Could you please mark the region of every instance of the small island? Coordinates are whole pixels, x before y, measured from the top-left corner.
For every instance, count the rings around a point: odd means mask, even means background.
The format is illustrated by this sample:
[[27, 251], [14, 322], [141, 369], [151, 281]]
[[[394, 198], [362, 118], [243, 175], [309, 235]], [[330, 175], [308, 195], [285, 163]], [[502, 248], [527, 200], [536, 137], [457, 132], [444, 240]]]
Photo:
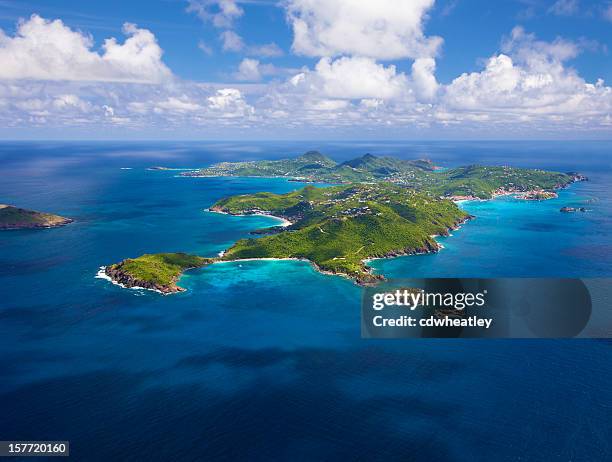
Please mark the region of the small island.
[[104, 272], [110, 279], [126, 288], [142, 288], [156, 291], [163, 294], [181, 292], [185, 289], [176, 285], [180, 277], [186, 270], [202, 267], [211, 263], [214, 259], [205, 258], [184, 253], [162, 253], [158, 254], [145, 254], [137, 258], [124, 260], [118, 263], [103, 268]]
[[565, 213], [585, 212], [588, 210], [584, 207], [575, 207], [565, 206], [560, 209], [560, 212]]
[[61, 227], [74, 221], [72, 219], [53, 214], [35, 211], [4, 204], [0, 204], [0, 230], [33, 229]]

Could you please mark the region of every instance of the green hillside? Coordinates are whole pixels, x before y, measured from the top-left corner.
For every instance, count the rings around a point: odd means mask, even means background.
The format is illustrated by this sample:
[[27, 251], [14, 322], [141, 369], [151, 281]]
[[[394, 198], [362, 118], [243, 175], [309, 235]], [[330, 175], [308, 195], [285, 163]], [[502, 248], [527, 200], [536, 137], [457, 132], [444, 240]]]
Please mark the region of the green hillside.
[[208, 168], [181, 173], [185, 176], [250, 176], [283, 177], [303, 181], [336, 184], [367, 183], [391, 183], [430, 193], [440, 197], [450, 197], [457, 196], [487, 199], [501, 193], [535, 191], [539, 190], [552, 191], [584, 178], [579, 175], [511, 167], [467, 166], [440, 171], [428, 160], [406, 160], [389, 157], [381, 157], [368, 154], [337, 164], [329, 158], [314, 150], [298, 157], [273, 161], [254, 161], [216, 164]]
[[0, 230], [17, 229], [50, 228], [64, 225], [72, 222], [74, 220], [53, 214], [24, 209], [4, 204], [0, 204]]
[[240, 240], [225, 253], [223, 260], [233, 260], [249, 258], [304, 258], [312, 262], [322, 270], [344, 274], [361, 282], [376, 280], [362, 260], [384, 256], [436, 251], [439, 247], [431, 235], [444, 234], [469, 217], [451, 201], [438, 199], [403, 188], [391, 185], [354, 185], [328, 188], [317, 188], [309, 187], [284, 195], [268, 194], [264, 197], [251, 196], [237, 196], [221, 200], [213, 206], [228, 213], [253, 213], [265, 211], [288, 218], [295, 223], [285, 231], [271, 236]]
[[161, 253], [159, 254], [145, 254], [137, 258], [124, 260], [119, 263], [108, 266], [104, 271], [114, 280], [128, 287], [142, 287], [159, 291], [165, 293], [179, 292], [185, 290], [175, 284], [184, 271], [188, 269], [201, 267], [212, 262], [212, 259], [181, 253]]

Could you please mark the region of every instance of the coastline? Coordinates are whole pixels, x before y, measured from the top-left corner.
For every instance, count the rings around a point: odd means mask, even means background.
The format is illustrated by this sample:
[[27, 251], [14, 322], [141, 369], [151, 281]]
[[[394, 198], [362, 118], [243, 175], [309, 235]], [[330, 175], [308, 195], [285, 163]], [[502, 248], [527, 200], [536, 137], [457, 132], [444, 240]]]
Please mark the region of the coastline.
[[208, 208], [204, 209], [205, 212], [214, 213], [239, 217], [259, 216], [264, 217], [272, 218], [280, 221], [280, 224], [274, 226], [279, 226], [286, 227], [291, 226], [293, 223], [285, 218], [277, 216], [271, 214], [261, 213], [257, 213], [237, 214], [226, 212], [219, 210], [215, 210]]
[[145, 287], [135, 286], [130, 287], [123, 284], [115, 280], [111, 277], [106, 274], [106, 270], [107, 266], [101, 266], [98, 271], [94, 277], [96, 279], [103, 279], [112, 283], [113, 284], [125, 289], [134, 290], [146, 290], [150, 291], [155, 292], [162, 295], [169, 295], [172, 293], [165, 293], [159, 290]]
[[[362, 273], [356, 275], [322, 269], [317, 263], [306, 258], [290, 257], [285, 258], [269, 257], [228, 260], [224, 259], [228, 249], [219, 252], [217, 257], [213, 257], [210, 264], [223, 263], [234, 263], [244, 261], [304, 261], [309, 263], [315, 271], [323, 274], [343, 277], [360, 286], [370, 285], [385, 279], [383, 275], [375, 273], [375, 268], [370, 267], [369, 263], [373, 261], [394, 258], [402, 256], [412, 256], [436, 253], [444, 249], [444, 245], [436, 240], [440, 237], [449, 237], [454, 235], [450, 232], [460, 229], [466, 222], [477, 217], [468, 214], [466, 217], [439, 234], [429, 235], [433, 242], [428, 241], [420, 248], [405, 250], [392, 251], [385, 255], [365, 258], [359, 261], [364, 265]], [[474, 201], [483, 202], [493, 200], [499, 197], [512, 196], [525, 200], [533, 200], [525, 197], [531, 194], [541, 192], [540, 190], [520, 191], [510, 191], [502, 189], [495, 191], [490, 198], [480, 198], [473, 196], [457, 196], [445, 198], [458, 205]], [[280, 226], [285, 227], [291, 226], [293, 223], [286, 218], [261, 211], [254, 213], [231, 213], [219, 209], [205, 208], [205, 212], [216, 213], [241, 217], [258, 216], [273, 218], [280, 221]], [[96, 277], [109, 280], [114, 284], [124, 288], [141, 289], [149, 290], [166, 295], [173, 292], [165, 292], [144, 287], [128, 287], [114, 280], [105, 273], [106, 267], [101, 267]], [[573, 183], [557, 189], [565, 189]]]

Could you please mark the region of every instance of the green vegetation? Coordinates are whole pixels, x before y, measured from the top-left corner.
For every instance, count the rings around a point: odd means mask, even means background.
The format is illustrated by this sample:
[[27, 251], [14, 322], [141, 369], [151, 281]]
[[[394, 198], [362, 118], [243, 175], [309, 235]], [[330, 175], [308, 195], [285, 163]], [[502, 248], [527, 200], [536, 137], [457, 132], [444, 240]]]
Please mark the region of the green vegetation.
[[57, 215], [29, 210], [8, 205], [0, 204], [0, 230], [15, 229], [47, 228], [61, 226], [72, 222], [73, 220], [63, 217]]
[[322, 188], [307, 187], [299, 191], [281, 195], [267, 193], [264, 198], [257, 194], [223, 199], [212, 207], [217, 210], [239, 214], [257, 213], [264, 211], [287, 218], [294, 223], [287, 230], [270, 236], [240, 240], [225, 253], [222, 260], [234, 260], [252, 258], [301, 258], [309, 260], [322, 270], [343, 274], [363, 283], [378, 279], [362, 261], [371, 258], [436, 251], [439, 247], [431, 235], [444, 234], [467, 219], [468, 215], [451, 202], [390, 184], [378, 185], [357, 185]]
[[295, 180], [336, 184], [367, 183], [383, 182], [395, 184], [430, 193], [440, 197], [455, 197], [488, 199], [500, 194], [524, 192], [535, 190], [551, 191], [585, 178], [575, 174], [569, 174], [533, 169], [506, 167], [471, 166], [439, 171], [429, 160], [403, 160], [390, 157], [379, 157], [369, 154], [339, 164], [317, 152], [309, 152], [293, 159], [286, 159], [274, 161], [258, 161], [216, 164], [208, 168], [181, 173], [185, 176], [256, 176], [287, 177]]
[[[487, 199], [503, 194], [514, 194], [526, 200], [543, 200], [557, 196], [554, 190], [587, 179], [578, 173], [563, 173], [507, 167], [470, 166], [444, 170], [438, 169], [428, 160], [402, 160], [389, 157], [378, 157], [368, 154], [339, 164], [317, 152], [312, 151], [292, 159], [214, 164], [208, 168], [181, 173], [185, 176], [256, 176], [285, 177], [293, 180], [337, 184], [326, 188], [307, 187], [283, 195], [266, 192], [221, 198], [210, 210], [237, 215], [262, 213], [281, 217], [291, 222], [291, 226], [255, 231], [261, 237], [239, 240], [220, 257], [206, 258], [184, 254], [149, 254], [106, 267], [106, 274], [117, 282], [129, 287], [139, 286], [170, 293], [183, 290], [175, 284], [183, 271], [215, 262], [258, 258], [307, 259], [322, 271], [345, 275], [362, 284], [378, 281], [382, 276], [373, 275], [366, 263], [368, 259], [437, 251], [440, 247], [432, 236], [444, 235], [471, 217], [449, 199]], [[574, 211], [565, 207], [562, 211]]]
[[541, 170], [504, 167], [467, 166], [461, 167], [437, 173], [424, 188], [439, 196], [464, 196], [488, 199], [497, 194], [504, 193], [525, 192], [535, 190], [551, 191], [566, 186], [574, 181], [573, 177], [568, 174]]
[[284, 159], [273, 161], [227, 162], [216, 164], [210, 167], [195, 171], [185, 172], [180, 175], [187, 176], [203, 177], [210, 176], [245, 176], [286, 177], [303, 181], [315, 182], [338, 183], [372, 182], [396, 176], [411, 178], [422, 172], [434, 171], [434, 166], [429, 160], [404, 160], [387, 157], [379, 157], [367, 154], [359, 158], [338, 164], [331, 159], [316, 151], [311, 151], [292, 159]]
[[185, 290], [175, 284], [185, 270], [204, 266], [214, 261], [214, 259], [200, 257], [183, 253], [161, 253], [159, 254], [146, 254], [134, 259], [127, 259], [117, 264], [111, 265], [105, 269], [106, 274], [116, 281], [128, 287], [142, 287], [159, 291], [163, 293], [171, 293]]

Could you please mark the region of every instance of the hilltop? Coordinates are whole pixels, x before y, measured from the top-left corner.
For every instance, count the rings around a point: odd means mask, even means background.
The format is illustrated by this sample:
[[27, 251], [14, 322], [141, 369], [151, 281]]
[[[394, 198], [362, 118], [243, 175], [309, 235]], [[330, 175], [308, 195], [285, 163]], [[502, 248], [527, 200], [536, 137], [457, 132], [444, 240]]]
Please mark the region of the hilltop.
[[215, 164], [207, 168], [181, 173], [182, 176], [202, 177], [213, 176], [265, 176], [288, 177], [292, 179], [308, 182], [338, 183], [369, 182], [383, 180], [394, 174], [411, 175], [418, 171], [422, 172], [433, 171], [435, 167], [429, 160], [403, 160], [390, 157], [379, 157], [369, 154], [338, 164], [333, 160], [317, 151], [310, 151], [302, 155], [289, 159], [240, 162], [226, 162]]
[[72, 222], [74, 220], [57, 215], [20, 208], [13, 206], [4, 204], [0, 204], [0, 230], [21, 229], [49, 228], [62, 226]]

